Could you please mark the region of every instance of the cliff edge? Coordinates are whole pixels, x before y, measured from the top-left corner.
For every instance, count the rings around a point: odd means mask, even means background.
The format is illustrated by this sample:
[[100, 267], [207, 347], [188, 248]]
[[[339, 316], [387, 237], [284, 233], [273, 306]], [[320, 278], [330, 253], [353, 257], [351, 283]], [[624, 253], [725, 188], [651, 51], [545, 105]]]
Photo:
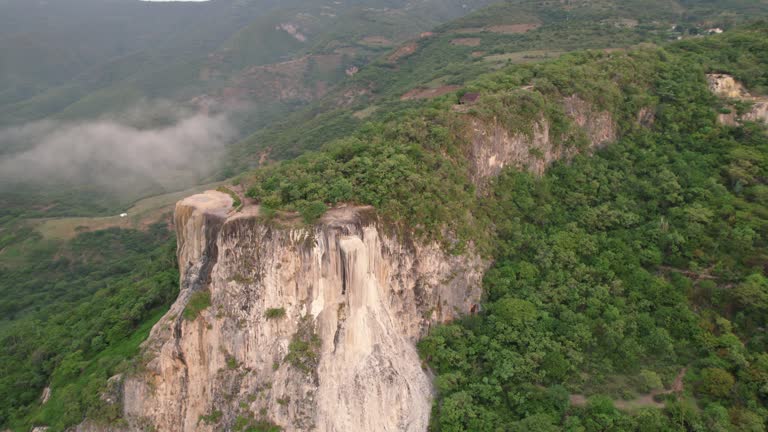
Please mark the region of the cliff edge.
[[444, 322], [470, 312], [481, 296], [481, 279], [485, 264], [476, 254], [448, 255], [435, 244], [426, 244], [391, 233], [369, 207], [344, 207], [331, 210], [313, 227], [286, 227], [262, 221], [258, 206], [250, 205], [238, 212], [232, 211], [232, 199], [225, 193], [210, 191], [179, 201], [175, 213], [182, 292], [168, 313], [156, 324], [143, 348], [145, 369], [122, 380], [121, 392], [124, 416], [130, 430], [195, 431], [231, 430], [235, 426], [273, 423], [288, 431], [426, 431], [434, 392], [428, 370], [423, 369], [414, 344], [435, 322]]

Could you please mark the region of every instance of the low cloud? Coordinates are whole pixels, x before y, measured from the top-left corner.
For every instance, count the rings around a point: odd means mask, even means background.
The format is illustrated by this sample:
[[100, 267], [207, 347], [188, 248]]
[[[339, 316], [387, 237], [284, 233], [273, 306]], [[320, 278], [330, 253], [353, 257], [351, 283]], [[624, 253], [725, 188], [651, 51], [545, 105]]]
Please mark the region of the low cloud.
[[[234, 129], [224, 115], [214, 115], [171, 113], [164, 119], [164, 126], [150, 128], [146, 127], [159, 110], [133, 110], [119, 118], [77, 123], [46, 121], [33, 123], [0, 131], [0, 182], [7, 187], [16, 184], [33, 184], [84, 187], [118, 193], [134, 193], [140, 190], [178, 188], [200, 180], [209, 175], [218, 166], [226, 144], [234, 137]], [[135, 115], [138, 111], [156, 113], [148, 117]]]

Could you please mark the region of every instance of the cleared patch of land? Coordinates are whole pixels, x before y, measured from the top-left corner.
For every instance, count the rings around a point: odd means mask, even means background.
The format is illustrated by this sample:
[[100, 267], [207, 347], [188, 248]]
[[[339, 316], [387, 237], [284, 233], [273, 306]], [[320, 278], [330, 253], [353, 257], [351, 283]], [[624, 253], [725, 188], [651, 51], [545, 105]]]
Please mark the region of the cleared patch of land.
[[378, 108], [378, 107], [373, 105], [364, 109], [357, 111], [353, 113], [353, 117], [354, 117], [361, 120], [365, 119], [371, 116]]
[[[642, 395], [630, 400], [615, 400], [614, 405], [617, 409], [625, 411], [634, 411], [643, 408], [654, 408], [661, 409], [665, 408], [666, 404], [656, 400], [656, 396], [674, 394], [681, 396], [684, 390], [684, 378], [688, 368], [682, 368], [669, 389], [658, 389]], [[588, 400], [586, 396], [582, 394], [571, 394], [569, 398], [570, 404], [574, 406], [583, 407], [587, 405]]]
[[130, 209], [126, 210], [127, 216], [123, 217], [119, 215], [100, 217], [74, 217], [33, 219], [29, 221], [45, 240], [67, 240], [73, 238], [79, 233], [104, 229], [114, 227], [138, 229], [143, 229], [158, 221], [164, 216], [173, 211], [176, 202], [190, 195], [210, 189], [214, 189], [226, 182], [220, 182], [200, 186], [185, 190], [146, 198], [135, 203]]
[[388, 61], [392, 63], [396, 62], [400, 59], [415, 53], [418, 48], [418, 44], [415, 42], [411, 42], [404, 45], [399, 48], [394, 52], [387, 57]]
[[455, 30], [451, 33], [460, 34], [472, 34], [481, 33], [485, 31], [485, 29], [481, 27], [476, 27], [478, 28], [463, 28]]
[[479, 38], [459, 38], [451, 40], [451, 44], [453, 45], [460, 46], [464, 46], [475, 47], [480, 45], [481, 43], [481, 39]]
[[511, 24], [493, 25], [485, 27], [476, 27], [462, 28], [452, 31], [453, 34], [476, 34], [486, 32], [501, 34], [522, 34], [540, 27], [541, 25], [537, 23], [517, 23], [515, 24]]
[[436, 97], [444, 95], [455, 91], [461, 88], [460, 86], [452, 85], [442, 86], [434, 88], [419, 88], [413, 89], [401, 96], [401, 100], [406, 100], [427, 99]]
[[522, 34], [540, 27], [540, 24], [534, 23], [526, 23], [524, 24], [518, 24], [496, 25], [487, 27], [486, 30], [493, 33], [504, 34]]
[[382, 36], [366, 36], [360, 40], [360, 43], [364, 45], [382, 47], [387, 46], [391, 46], [393, 45], [392, 41]]
[[562, 55], [565, 52], [559, 51], [531, 50], [533, 51], [524, 51], [511, 53], [492, 55], [484, 57], [485, 61], [497, 63], [525, 63], [543, 61], [556, 58]]

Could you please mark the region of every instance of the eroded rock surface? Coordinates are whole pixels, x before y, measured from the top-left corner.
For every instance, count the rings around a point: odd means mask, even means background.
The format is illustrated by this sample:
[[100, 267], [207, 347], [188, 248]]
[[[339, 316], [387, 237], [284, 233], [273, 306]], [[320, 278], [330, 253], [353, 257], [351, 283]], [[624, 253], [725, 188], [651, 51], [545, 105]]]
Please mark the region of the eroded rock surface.
[[739, 114], [734, 106], [728, 106], [730, 112], [726, 112], [718, 114], [718, 121], [722, 124], [732, 126], [737, 126], [745, 121], [760, 122], [768, 124], [768, 97], [753, 96], [742, 84], [729, 75], [725, 74], [709, 74], [707, 77], [710, 89], [717, 97], [745, 102], [751, 104], [749, 111]]
[[[391, 233], [376, 217], [371, 207], [348, 207], [331, 210], [313, 228], [286, 228], [260, 222], [257, 207], [252, 206], [234, 214], [229, 195], [211, 191], [178, 202], [175, 215], [182, 285], [178, 301], [153, 329], [143, 349], [147, 364], [143, 372], [125, 378], [122, 384], [124, 415], [131, 430], [192, 431], [228, 430], [241, 416], [269, 420], [289, 431], [426, 431], [434, 392], [429, 374], [422, 366], [414, 344], [434, 323], [446, 321], [468, 312], [479, 301], [481, 277], [486, 263], [473, 253], [452, 257], [435, 244], [425, 244]], [[183, 318], [184, 309], [193, 293], [210, 291], [211, 305], [192, 320]]]
[[[574, 95], [563, 100], [563, 110], [587, 141], [587, 148], [581, 148], [565, 145], [565, 137], [556, 140], [552, 135], [549, 121], [543, 117], [533, 123], [528, 131], [510, 131], [499, 121], [487, 121], [474, 117], [470, 118], [469, 139], [472, 145], [471, 149], [473, 176], [476, 183], [481, 183], [486, 179], [496, 176], [506, 167], [510, 166], [541, 175], [551, 163], [557, 160], [570, 158], [581, 151], [587, 151], [601, 147], [617, 139], [617, 127], [610, 112], [597, 111], [588, 103]], [[646, 122], [653, 122], [648, 117], [653, 117], [646, 113]]]

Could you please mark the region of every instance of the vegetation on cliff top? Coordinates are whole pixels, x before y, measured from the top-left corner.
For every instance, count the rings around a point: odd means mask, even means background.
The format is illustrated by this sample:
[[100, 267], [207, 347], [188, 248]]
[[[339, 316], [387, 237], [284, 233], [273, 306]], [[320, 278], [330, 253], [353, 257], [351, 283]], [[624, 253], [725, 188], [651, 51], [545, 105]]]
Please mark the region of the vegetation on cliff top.
[[[386, 217], [403, 222], [420, 234], [440, 239], [447, 227], [461, 244], [470, 238], [484, 244], [490, 222], [481, 212], [473, 211], [477, 205], [475, 185], [469, 180], [468, 115], [489, 122], [497, 119], [513, 133], [530, 133], [533, 123], [542, 118], [548, 119], [553, 140], [563, 146], [584, 146], [585, 136], [564, 112], [563, 99], [575, 95], [590, 104], [593, 110], [610, 112], [622, 135], [639, 129], [638, 114], [642, 109], [663, 110], [666, 105], [663, 85], [672, 67], [689, 69], [688, 85], [705, 88], [704, 70], [731, 70], [741, 79], [760, 89], [765, 78], [759, 66], [765, 61], [763, 32], [756, 30], [677, 44], [664, 49], [650, 48], [620, 53], [578, 52], [543, 64], [510, 66], [502, 71], [482, 76], [467, 85], [467, 90], [480, 92], [482, 96], [467, 115], [449, 109], [455, 101], [454, 94], [435, 100], [423, 108], [394, 110], [383, 120], [368, 123], [351, 136], [332, 142], [319, 151], [257, 170], [246, 177], [249, 197], [256, 198], [265, 208], [298, 211], [307, 216], [306, 209], [346, 202], [374, 205]], [[734, 52], [740, 53], [736, 62]]]

